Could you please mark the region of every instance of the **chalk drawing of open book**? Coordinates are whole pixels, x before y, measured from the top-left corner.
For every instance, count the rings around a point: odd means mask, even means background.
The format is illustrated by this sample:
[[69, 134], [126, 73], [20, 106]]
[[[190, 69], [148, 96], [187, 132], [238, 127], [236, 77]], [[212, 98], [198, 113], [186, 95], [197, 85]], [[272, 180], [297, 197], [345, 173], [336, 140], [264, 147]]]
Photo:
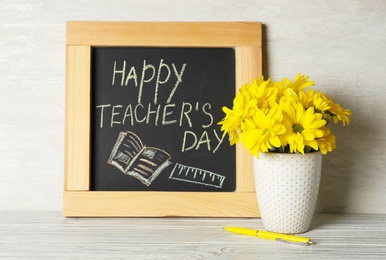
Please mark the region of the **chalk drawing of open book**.
[[127, 175], [133, 176], [143, 183], [144, 185], [149, 186], [160, 173], [172, 163], [170, 162], [171, 156], [166, 152], [158, 148], [150, 147], [145, 146], [137, 135], [130, 131], [125, 132], [120, 132], [109, 158], [108, 163], [114, 166]]

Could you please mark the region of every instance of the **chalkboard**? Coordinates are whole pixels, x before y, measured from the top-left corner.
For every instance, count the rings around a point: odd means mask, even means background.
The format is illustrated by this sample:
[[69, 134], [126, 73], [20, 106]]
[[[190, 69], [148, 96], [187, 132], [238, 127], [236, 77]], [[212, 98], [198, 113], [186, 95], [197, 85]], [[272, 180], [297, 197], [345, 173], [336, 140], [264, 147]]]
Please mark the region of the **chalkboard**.
[[259, 215], [253, 180], [253, 167], [252, 158], [247, 150], [240, 145], [230, 146], [227, 139], [223, 139], [217, 122], [223, 118], [222, 106], [231, 106], [235, 94], [242, 85], [262, 75], [261, 23], [255, 22], [108, 22], [68, 21], [66, 25], [66, 103], [64, 169], [63, 215], [67, 217], [109, 216], [122, 217], [194, 216], [201, 217], [255, 217]]
[[236, 154], [234, 146], [230, 146], [228, 140], [223, 137], [218, 123], [224, 116], [222, 106], [231, 107], [235, 92], [235, 48], [194, 48], [142, 47], [96, 47], [91, 50], [91, 177], [91, 190], [98, 191], [194, 191], [233, 192], [236, 187]]

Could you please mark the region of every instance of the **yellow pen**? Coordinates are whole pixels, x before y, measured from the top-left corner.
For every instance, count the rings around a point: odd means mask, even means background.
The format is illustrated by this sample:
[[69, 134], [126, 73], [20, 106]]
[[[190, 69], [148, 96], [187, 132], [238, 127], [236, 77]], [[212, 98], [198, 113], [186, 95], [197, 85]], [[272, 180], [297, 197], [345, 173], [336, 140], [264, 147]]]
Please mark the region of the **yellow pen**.
[[306, 245], [306, 246], [314, 244], [312, 240], [308, 238], [291, 235], [282, 234], [278, 233], [259, 230], [250, 229], [248, 228], [232, 227], [226, 226], [228, 227], [224, 227], [225, 230], [236, 233], [244, 235], [253, 236], [255, 237], [269, 239], [274, 240], [285, 243], [292, 244]]

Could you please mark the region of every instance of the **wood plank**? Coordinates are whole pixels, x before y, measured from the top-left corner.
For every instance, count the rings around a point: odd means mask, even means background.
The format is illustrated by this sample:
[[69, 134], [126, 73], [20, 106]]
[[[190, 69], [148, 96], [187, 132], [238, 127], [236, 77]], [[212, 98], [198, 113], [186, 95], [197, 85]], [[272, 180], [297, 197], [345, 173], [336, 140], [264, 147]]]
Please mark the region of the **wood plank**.
[[[260, 61], [262, 60], [262, 51], [261, 47], [238, 47], [235, 49], [236, 53], [236, 93], [244, 84], [251, 83], [253, 79], [257, 79], [262, 73], [262, 62], [253, 62], [257, 60]], [[255, 192], [253, 170], [253, 161], [249, 151], [241, 144], [236, 145], [236, 151], [237, 155], [236, 160], [237, 173], [247, 173], [245, 174], [237, 174], [237, 182], [236, 180], [237, 190], [245, 192]]]
[[70, 217], [89, 216], [113, 216], [148, 217], [161, 216], [165, 217], [176, 216], [213, 217], [255, 217], [259, 216], [255, 193], [216, 192], [216, 196], [211, 192], [107, 192], [64, 192], [64, 199], [63, 214]]
[[127, 46], [133, 45], [148, 46], [214, 46], [212, 47], [225, 46], [231, 47], [238, 46], [261, 46], [261, 23], [253, 22], [236, 23], [232, 22], [67, 22], [67, 45], [88, 45], [99, 46], [103, 45], [116, 46], [122, 45]]
[[386, 215], [340, 215], [328, 214], [316, 215], [309, 231], [301, 236], [309, 237], [315, 241], [314, 245], [308, 247], [287, 245], [274, 241], [233, 234], [223, 230], [223, 226], [236, 226], [263, 229], [262, 219], [254, 218], [76, 218], [63, 218], [60, 212], [28, 211], [0, 211], [0, 232], [2, 236], [0, 244], [0, 259], [7, 259], [171, 259], [276, 259], [383, 259], [386, 254]]
[[67, 46], [67, 53], [66, 76], [66, 117], [65, 126], [66, 130], [65, 143], [65, 190], [89, 190], [89, 167], [90, 155], [89, 151], [90, 143], [90, 68], [90, 61], [91, 55], [89, 46]]

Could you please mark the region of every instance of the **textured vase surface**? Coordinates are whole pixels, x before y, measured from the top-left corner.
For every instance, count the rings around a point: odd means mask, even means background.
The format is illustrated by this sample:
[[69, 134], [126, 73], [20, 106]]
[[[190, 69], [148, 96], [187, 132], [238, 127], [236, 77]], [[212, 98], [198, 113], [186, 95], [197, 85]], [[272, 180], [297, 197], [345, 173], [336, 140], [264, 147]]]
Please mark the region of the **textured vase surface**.
[[298, 154], [266, 153], [260, 153], [260, 159], [254, 157], [254, 176], [257, 199], [264, 228], [269, 231], [288, 234], [304, 233], [309, 229], [314, 212], [319, 189], [322, 165], [322, 155], [319, 151], [314, 153]]

